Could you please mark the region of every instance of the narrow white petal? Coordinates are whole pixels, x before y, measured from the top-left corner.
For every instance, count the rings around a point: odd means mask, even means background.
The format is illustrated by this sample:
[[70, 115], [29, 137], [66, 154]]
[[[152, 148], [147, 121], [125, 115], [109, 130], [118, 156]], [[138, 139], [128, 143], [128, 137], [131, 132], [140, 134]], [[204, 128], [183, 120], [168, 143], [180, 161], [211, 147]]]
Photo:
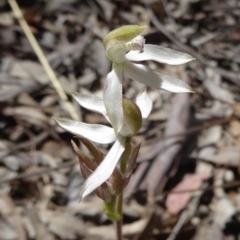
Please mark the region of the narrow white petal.
[[97, 96], [84, 94], [80, 93], [75, 93], [76, 92], [72, 93], [72, 95], [77, 102], [83, 107], [89, 110], [101, 113], [101, 114], [106, 115], [106, 112], [103, 100], [103, 98]]
[[80, 194], [80, 201], [85, 197], [92, 192], [109, 178], [114, 170], [125, 148], [125, 138], [120, 136], [121, 137], [118, 137], [116, 141], [104, 159], [92, 174], [87, 178], [82, 187]]
[[142, 91], [137, 95], [136, 99], [136, 103], [138, 106], [140, 108], [143, 120], [145, 120], [149, 115], [152, 109], [152, 105], [153, 105], [152, 101], [147, 93], [147, 91], [145, 90], [143, 91]]
[[123, 116], [122, 95], [122, 82], [123, 72], [122, 65], [118, 65], [107, 75], [105, 87], [104, 91], [104, 95], [103, 100], [104, 98], [104, 104], [107, 112], [107, 116], [108, 116], [113, 127], [117, 133], [119, 132], [122, 126], [123, 122]]
[[64, 129], [69, 132], [70, 132], [75, 135], [84, 137], [91, 141], [99, 143], [106, 144], [114, 142], [116, 140], [116, 136], [113, 128], [108, 127], [103, 125], [95, 124], [89, 124], [75, 121], [67, 119], [58, 118], [54, 118], [55, 121]]
[[147, 44], [145, 44], [144, 47], [143, 52], [135, 51], [130, 51], [130, 52], [126, 54], [126, 58], [131, 61], [142, 61], [151, 60], [172, 65], [177, 65], [186, 63], [195, 59], [195, 58], [188, 54], [184, 53], [174, 50], [155, 45]]
[[156, 72], [151, 69], [150, 68], [140, 64], [134, 64], [127, 61], [124, 66], [124, 71], [128, 77], [141, 83], [156, 89], [163, 89], [172, 92], [177, 92], [175, 93], [182, 92], [195, 92], [186, 83], [174, 77], [173, 77]]

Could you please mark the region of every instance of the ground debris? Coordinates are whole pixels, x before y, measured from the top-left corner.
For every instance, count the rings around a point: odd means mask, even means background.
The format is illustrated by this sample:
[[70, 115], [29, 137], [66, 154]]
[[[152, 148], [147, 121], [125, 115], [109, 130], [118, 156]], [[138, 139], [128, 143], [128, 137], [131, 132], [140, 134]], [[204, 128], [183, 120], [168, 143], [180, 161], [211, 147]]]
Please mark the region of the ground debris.
[[[240, 166], [240, 74], [240, 34], [239, 25], [240, 19], [239, 0], [216, 0], [202, 1], [198, 0], [130, 1], [93, 0], [85, 1], [70, 0], [34, 1], [22, 0], [18, 2], [26, 20], [61, 84], [79, 118], [91, 123], [106, 123], [105, 119], [98, 114], [81, 109], [71, 97], [71, 92], [102, 94], [106, 76], [111, 67], [102, 44], [102, 38], [111, 30], [124, 24], [137, 24], [149, 26], [145, 33], [146, 42], [186, 52], [194, 56], [196, 60], [180, 67], [167, 66], [150, 62], [151, 67], [160, 72], [179, 77], [188, 83], [197, 92], [194, 94], [172, 94], [168, 92], [147, 89], [153, 102], [153, 110], [134, 141], [141, 146], [135, 169], [125, 194], [123, 232], [126, 239], [162, 239], [209, 240], [236, 239], [240, 233], [239, 227], [240, 196], [239, 192]], [[65, 132], [54, 123], [53, 117], [70, 117], [67, 109], [57, 93], [44, 69], [39, 62], [21, 27], [16, 20], [7, 1], [1, 0], [0, 5], [0, 180], [0, 239], [45, 240], [65, 239], [110, 240], [115, 239], [114, 226], [108, 221], [103, 213], [103, 202], [92, 194], [79, 204], [79, 193], [83, 180], [80, 173], [77, 159], [70, 143], [74, 136]], [[134, 99], [143, 86], [126, 78], [123, 84], [125, 96]], [[101, 151], [106, 153], [108, 146], [101, 146]]]

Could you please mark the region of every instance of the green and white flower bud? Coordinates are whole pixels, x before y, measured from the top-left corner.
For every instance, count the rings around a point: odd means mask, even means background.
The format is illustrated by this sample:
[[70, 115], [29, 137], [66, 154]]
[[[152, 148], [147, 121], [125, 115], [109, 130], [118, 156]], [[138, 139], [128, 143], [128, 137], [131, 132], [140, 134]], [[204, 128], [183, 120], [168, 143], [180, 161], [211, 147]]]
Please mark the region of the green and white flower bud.
[[128, 25], [116, 29], [107, 34], [103, 41], [106, 52], [107, 55], [110, 60], [115, 63], [122, 63], [126, 60], [125, 55], [128, 51], [133, 50], [138, 50], [142, 52], [145, 41], [145, 39], [141, 36], [138, 35], [146, 28], [146, 26]]
[[123, 98], [123, 110], [124, 120], [123, 125], [120, 131], [120, 134], [127, 137], [131, 136], [137, 133], [141, 127], [142, 125], [142, 116], [141, 112], [139, 108], [135, 103], [128, 99], [124, 97]]

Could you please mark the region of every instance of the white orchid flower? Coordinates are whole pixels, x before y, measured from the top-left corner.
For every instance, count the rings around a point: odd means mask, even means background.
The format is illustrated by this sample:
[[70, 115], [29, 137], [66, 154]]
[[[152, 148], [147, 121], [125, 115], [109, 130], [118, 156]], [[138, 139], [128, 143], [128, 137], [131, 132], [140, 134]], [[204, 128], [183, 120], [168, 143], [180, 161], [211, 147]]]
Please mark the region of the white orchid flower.
[[107, 76], [104, 94], [104, 102], [108, 116], [116, 132], [118, 133], [122, 131], [123, 121], [122, 90], [122, 81], [125, 76], [129, 78], [156, 89], [163, 89], [172, 92], [195, 92], [186, 83], [176, 78], [159, 73], [146, 66], [140, 64], [132, 63], [141, 61], [150, 60], [173, 65], [179, 65], [194, 60], [194, 58], [188, 54], [150, 44], [145, 44], [145, 39], [139, 34], [146, 28], [145, 26], [127, 25], [116, 29], [107, 34], [103, 41], [108, 58], [113, 62], [113, 69]]
[[[80, 200], [82, 199], [92, 192], [110, 178], [121, 156], [125, 149], [126, 138], [136, 133], [140, 128], [143, 120], [147, 118], [152, 108], [152, 102], [145, 91], [139, 93], [136, 100], [136, 105], [129, 100], [123, 99], [124, 111], [124, 120], [121, 134], [116, 134], [113, 128], [98, 124], [89, 124], [61, 118], [54, 118], [55, 121], [65, 130], [77, 136], [80, 136], [97, 143], [106, 144], [115, 142], [106, 156], [96, 169], [86, 180], [83, 185], [80, 192]], [[103, 99], [92, 95], [87, 95], [79, 93], [74, 93], [73, 96], [78, 103], [85, 108], [100, 113], [109, 121], [109, 118], [105, 108]], [[140, 112], [138, 112], [140, 108]]]

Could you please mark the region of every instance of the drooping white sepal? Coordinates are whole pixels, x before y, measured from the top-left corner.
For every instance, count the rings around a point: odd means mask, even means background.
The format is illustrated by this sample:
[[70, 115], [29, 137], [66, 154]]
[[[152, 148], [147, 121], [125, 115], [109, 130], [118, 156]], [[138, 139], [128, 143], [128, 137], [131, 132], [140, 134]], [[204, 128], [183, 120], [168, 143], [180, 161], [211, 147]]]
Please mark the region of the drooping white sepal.
[[144, 61], [151, 60], [156, 61], [162, 63], [173, 65], [178, 65], [186, 63], [195, 59], [195, 58], [188, 54], [177, 51], [167, 48], [162, 47], [157, 45], [145, 44], [144, 47], [143, 51], [131, 51], [128, 53], [126, 55], [127, 60], [132, 61]]
[[73, 93], [72, 94], [73, 98], [83, 107], [89, 110], [94, 111], [100, 113], [104, 115], [106, 115], [106, 110], [104, 105], [103, 98], [93, 95], [89, 95], [75, 92]]
[[78, 136], [81, 136], [91, 141], [98, 143], [104, 144], [108, 144], [113, 142], [116, 140], [116, 136], [113, 128], [108, 127], [103, 125], [95, 124], [88, 124], [80, 122], [67, 119], [58, 118], [54, 118], [54, 119], [62, 128], [71, 133]]
[[153, 88], [166, 90], [168, 91], [177, 93], [182, 92], [194, 92], [190, 86], [189, 86], [184, 82], [174, 77], [173, 77], [159, 73], [154, 71], [150, 68], [140, 64], [134, 64], [130, 62], [125, 62], [124, 69], [125, 74], [130, 78], [139, 82], [145, 85], [149, 86]]

